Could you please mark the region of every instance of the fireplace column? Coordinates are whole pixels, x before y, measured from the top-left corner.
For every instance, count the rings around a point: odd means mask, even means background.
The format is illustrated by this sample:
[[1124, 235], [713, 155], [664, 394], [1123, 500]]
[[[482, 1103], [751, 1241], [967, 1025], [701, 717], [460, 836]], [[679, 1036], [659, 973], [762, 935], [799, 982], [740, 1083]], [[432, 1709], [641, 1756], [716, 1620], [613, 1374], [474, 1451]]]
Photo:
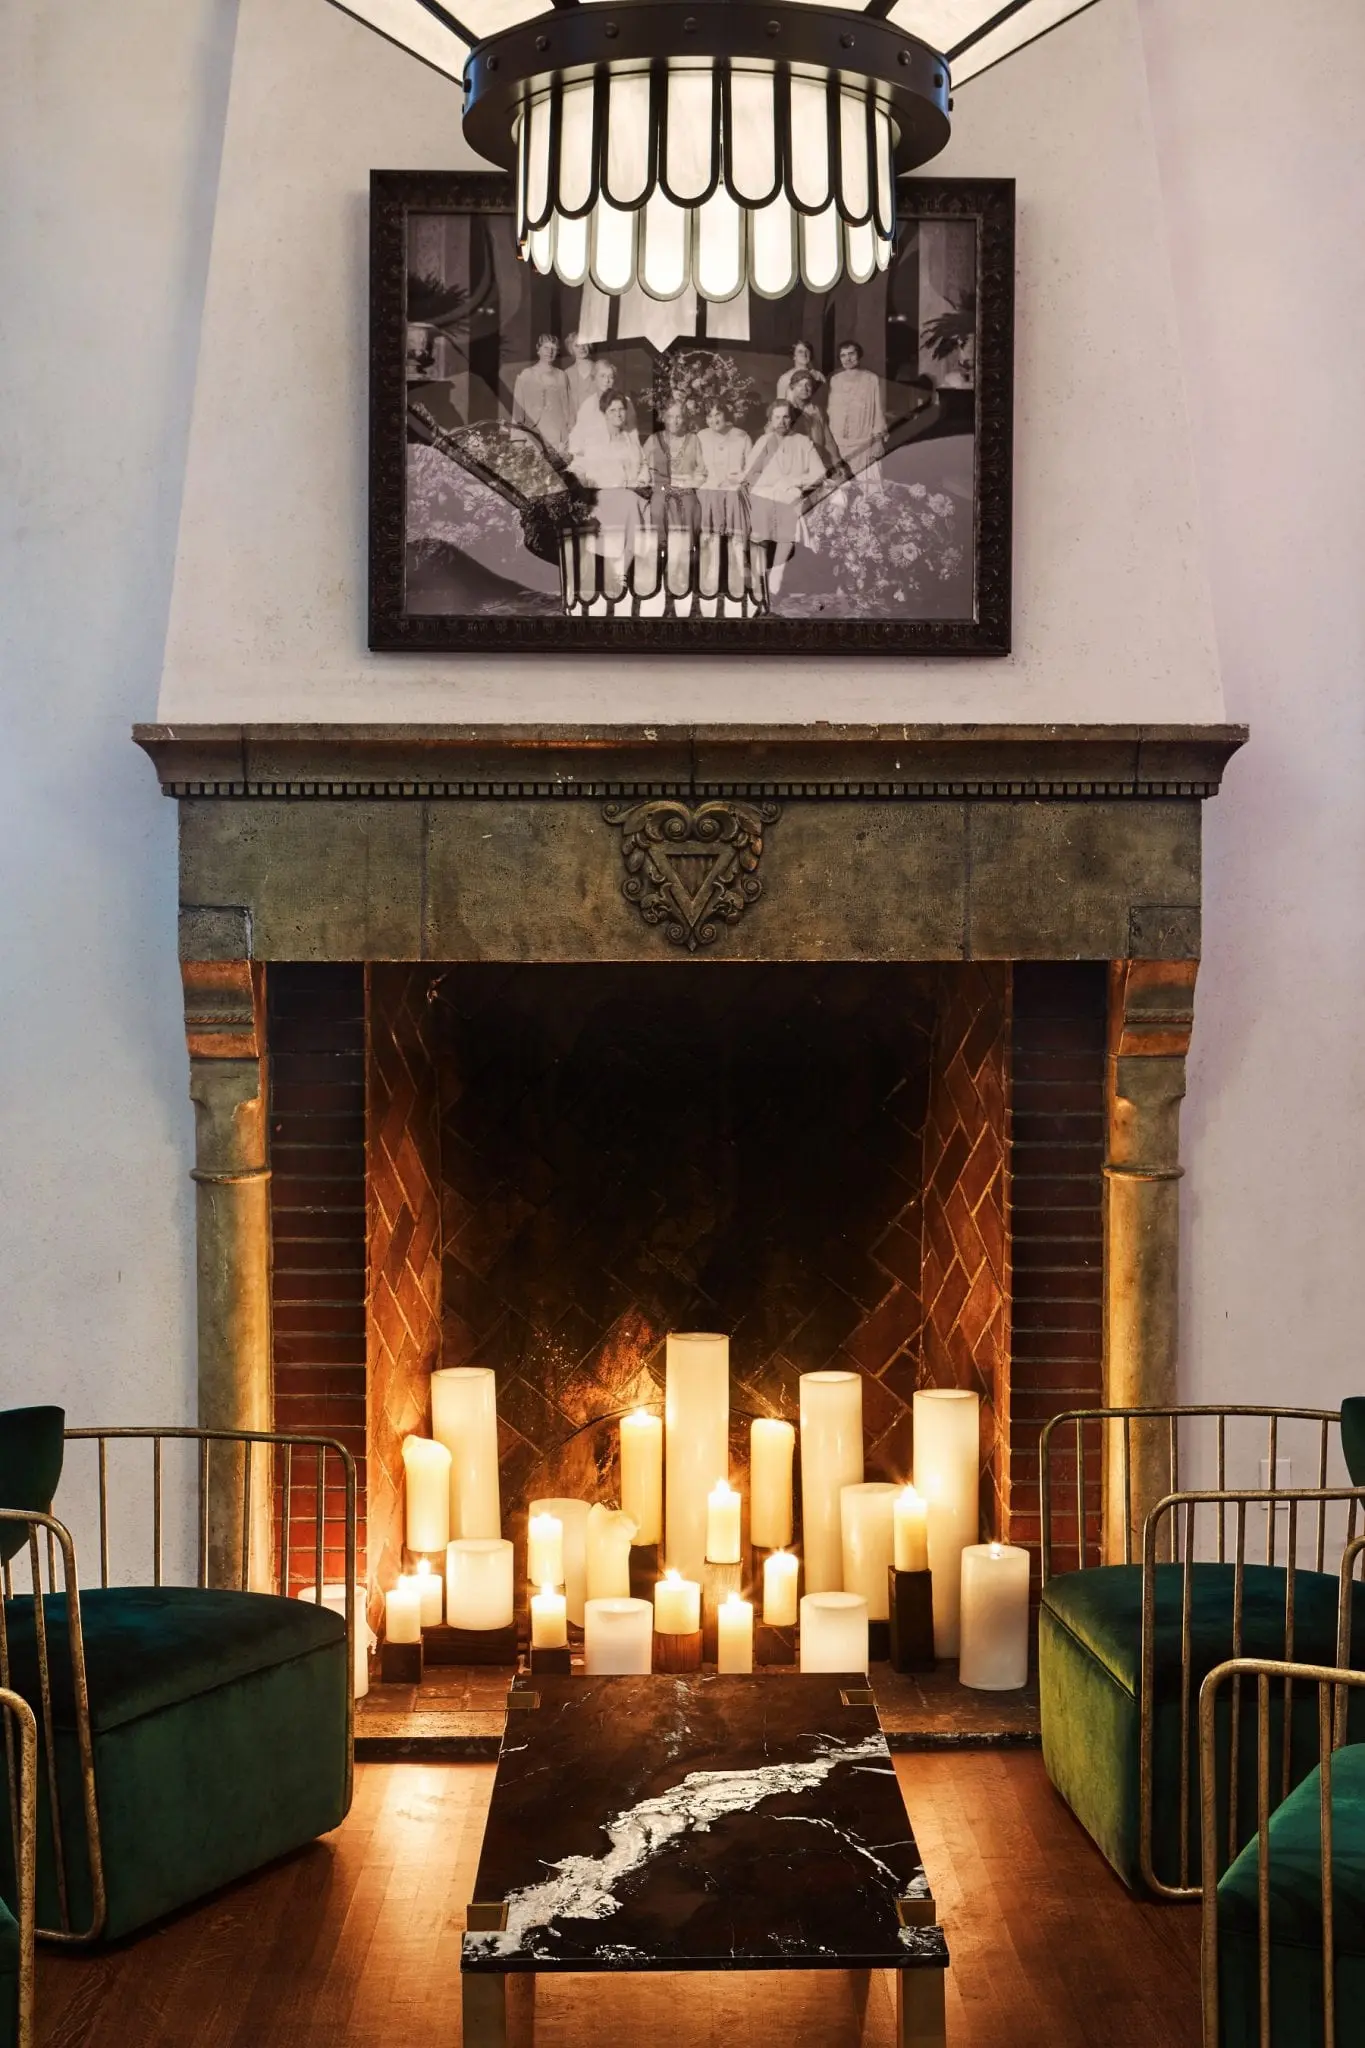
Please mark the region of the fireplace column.
[[[1191, 1030], [1196, 961], [1123, 960], [1110, 966], [1107, 1078], [1108, 1118], [1105, 1211], [1105, 1395], [1110, 1406], [1167, 1406], [1177, 1399], [1179, 1177], [1179, 1118]], [[1165, 1423], [1133, 1428], [1131, 1516], [1134, 1559], [1140, 1559], [1142, 1526], [1147, 1512], [1170, 1488], [1167, 1429]], [[1106, 1464], [1106, 1557], [1122, 1561], [1124, 1508], [1121, 1432], [1111, 1431]]]
[[[263, 970], [246, 958], [181, 961], [192, 1102], [195, 1108], [198, 1374], [198, 1418], [203, 1427], [268, 1431], [272, 1426], [270, 1311], [270, 1228], [267, 1141]], [[239, 1584], [242, 1537], [239, 1452], [224, 1457], [221, 1446], [210, 1467], [209, 1580], [214, 1585]], [[264, 1458], [257, 1456], [253, 1481], [252, 1584], [269, 1584], [271, 1510]], [[200, 911], [184, 919], [222, 918], [233, 913]]]

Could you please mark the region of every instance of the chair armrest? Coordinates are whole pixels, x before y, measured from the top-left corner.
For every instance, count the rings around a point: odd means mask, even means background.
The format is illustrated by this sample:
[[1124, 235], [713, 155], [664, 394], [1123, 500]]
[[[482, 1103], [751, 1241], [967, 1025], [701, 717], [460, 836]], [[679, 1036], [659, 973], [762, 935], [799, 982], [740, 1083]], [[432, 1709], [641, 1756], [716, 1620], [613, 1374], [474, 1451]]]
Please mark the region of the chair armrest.
[[30, 1705], [18, 1694], [0, 1686], [0, 1719], [5, 1725], [5, 1751], [17, 1896], [15, 1904], [19, 1941], [17, 2048], [32, 2048], [34, 2021], [34, 1965], [38, 1766], [37, 1722]]

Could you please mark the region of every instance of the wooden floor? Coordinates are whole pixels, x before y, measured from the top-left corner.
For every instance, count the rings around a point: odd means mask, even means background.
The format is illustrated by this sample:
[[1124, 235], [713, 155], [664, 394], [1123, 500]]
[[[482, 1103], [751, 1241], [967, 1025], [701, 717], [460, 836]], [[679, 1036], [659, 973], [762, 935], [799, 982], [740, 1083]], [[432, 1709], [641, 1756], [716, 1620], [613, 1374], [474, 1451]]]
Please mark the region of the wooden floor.
[[[359, 1768], [354, 1809], [338, 1834], [147, 1935], [99, 1957], [41, 1956], [38, 2048], [453, 2048], [459, 2039], [459, 1939], [492, 1778], [491, 1765], [371, 1764]], [[957, 2048], [1198, 2048], [1198, 1910], [1134, 1904], [1051, 1791], [1036, 1751], [904, 1755], [896, 1764], [951, 1948], [947, 2039]], [[807, 1973], [782, 1977], [726, 1974], [613, 1979], [578, 1977], [543, 1983], [537, 1995], [536, 2048], [634, 2048], [663, 2038], [674, 2048], [889, 2048], [893, 2034], [888, 1980], [876, 1977], [860, 2036], [847, 1978]]]

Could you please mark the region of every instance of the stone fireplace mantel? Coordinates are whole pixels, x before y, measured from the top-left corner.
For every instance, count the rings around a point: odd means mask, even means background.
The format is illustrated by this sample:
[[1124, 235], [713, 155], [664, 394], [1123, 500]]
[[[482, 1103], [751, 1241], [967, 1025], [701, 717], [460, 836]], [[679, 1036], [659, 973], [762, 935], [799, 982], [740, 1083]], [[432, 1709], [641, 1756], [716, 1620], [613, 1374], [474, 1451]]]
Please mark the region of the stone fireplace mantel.
[[[1085, 960], [1109, 963], [1109, 1096], [1105, 1238], [1105, 1389], [1111, 1403], [1162, 1403], [1176, 1393], [1178, 1123], [1201, 938], [1201, 808], [1247, 735], [1244, 726], [550, 727], [148, 725], [133, 732], [180, 811], [180, 942], [197, 1135], [200, 1403], [203, 1423], [258, 1427], [269, 1417], [270, 1383], [267, 1081], [263, 983], [272, 962], [916, 962]], [[1137, 1485], [1131, 1510], [1140, 1527], [1147, 1488]]]

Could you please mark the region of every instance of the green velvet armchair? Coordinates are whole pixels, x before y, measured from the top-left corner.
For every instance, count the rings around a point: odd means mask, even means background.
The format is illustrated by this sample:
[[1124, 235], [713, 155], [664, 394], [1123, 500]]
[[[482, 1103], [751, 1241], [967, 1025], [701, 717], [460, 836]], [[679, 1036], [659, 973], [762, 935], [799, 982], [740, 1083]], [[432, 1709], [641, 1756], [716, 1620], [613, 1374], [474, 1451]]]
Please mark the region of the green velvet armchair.
[[11, 1691], [0, 1689], [0, 1720], [4, 1725], [5, 1777], [9, 1791], [11, 1826], [8, 1844], [8, 1868], [0, 1888], [0, 2048], [33, 2048], [35, 1876], [38, 1744], [36, 1719], [27, 1702]]
[[[1051, 1780], [1126, 1884], [1170, 1899], [1200, 1897], [1201, 1821], [1198, 1746], [1198, 1689], [1209, 1672], [1230, 1658], [1268, 1658], [1324, 1665], [1353, 1662], [1349, 1644], [1365, 1645], [1365, 1588], [1330, 1568], [1354, 1536], [1365, 1491], [1359, 1484], [1328, 1484], [1343, 1444], [1336, 1411], [1259, 1408], [1174, 1407], [1074, 1411], [1047, 1424], [1042, 1441], [1043, 1572], [1038, 1659], [1044, 1761]], [[1217, 1772], [1209, 1793], [1235, 1833], [1255, 1811], [1256, 1750], [1251, 1703], [1235, 1688], [1218, 1702]], [[1312, 1769], [1317, 1754], [1313, 1702], [1290, 1694], [1273, 1701], [1274, 1739], [1283, 1747], [1286, 1792]], [[1305, 1487], [1275, 1485], [1290, 1448], [1318, 1483]], [[1230, 1453], [1259, 1467], [1260, 1486], [1229, 1486]], [[1097, 1506], [1109, 1534], [1102, 1562], [1092, 1539]], [[1364, 1696], [1352, 1708], [1351, 1731], [1365, 1733]], [[1181, 1457], [1206, 1483], [1181, 1487]], [[1156, 1501], [1144, 1517], [1134, 1514], [1134, 1495]]]
[[[26, 1699], [38, 1719], [40, 1756], [36, 1886], [38, 1937], [67, 1944], [123, 1937], [338, 1826], [351, 1799], [356, 1492], [354, 1460], [329, 1439], [196, 1429], [71, 1430], [60, 1448], [81, 1444], [97, 1465], [99, 1584], [81, 1586], [70, 1530], [33, 1497], [32, 1472], [43, 1467], [39, 1495], [55, 1486], [50, 1442], [52, 1409], [0, 1413], [0, 1556], [5, 1574], [0, 1616], [0, 1680]], [[132, 1508], [146, 1509], [139, 1558], [151, 1562], [145, 1583], [111, 1584], [111, 1552], [133, 1549]], [[175, 1548], [196, 1556], [193, 1585], [167, 1583], [163, 1557]], [[327, 1561], [348, 1589], [343, 1615], [320, 1604]], [[313, 1579], [317, 1601], [286, 1597], [300, 1576]], [[33, 1439], [27, 1462], [15, 1450], [25, 1428]]]

